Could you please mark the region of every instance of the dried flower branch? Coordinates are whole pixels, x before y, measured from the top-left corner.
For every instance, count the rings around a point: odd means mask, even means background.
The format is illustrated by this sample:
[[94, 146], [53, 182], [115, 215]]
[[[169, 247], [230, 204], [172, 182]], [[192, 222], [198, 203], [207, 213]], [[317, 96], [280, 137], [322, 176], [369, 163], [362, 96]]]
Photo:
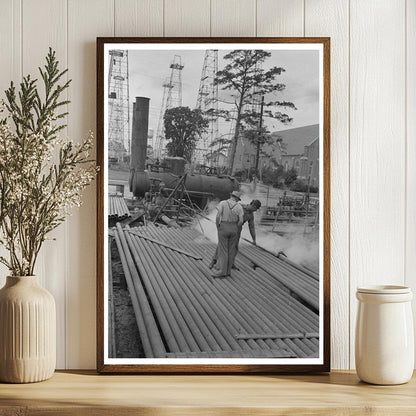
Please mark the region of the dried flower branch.
[[81, 193], [94, 179], [97, 169], [94, 162], [90, 157], [90, 151], [93, 145], [92, 133], [78, 145], [59, 138], [59, 133], [66, 125], [57, 123], [68, 114], [60, 111], [69, 101], [60, 99], [61, 94], [68, 88], [70, 80], [60, 86], [59, 82], [67, 70], [59, 72], [59, 63], [56, 59], [55, 52], [49, 49], [44, 70], [39, 69], [44, 86], [44, 97], [40, 96], [37, 86], [37, 80], [32, 80], [29, 75], [24, 77], [17, 94], [13, 81], [6, 92], [7, 102], [0, 104], [0, 169], [0, 243], [9, 251], [10, 259], [0, 257], [0, 262], [6, 265], [14, 276], [33, 275], [35, 263], [42, 245], [50, 232], [63, 222], [73, 206], [81, 206]]

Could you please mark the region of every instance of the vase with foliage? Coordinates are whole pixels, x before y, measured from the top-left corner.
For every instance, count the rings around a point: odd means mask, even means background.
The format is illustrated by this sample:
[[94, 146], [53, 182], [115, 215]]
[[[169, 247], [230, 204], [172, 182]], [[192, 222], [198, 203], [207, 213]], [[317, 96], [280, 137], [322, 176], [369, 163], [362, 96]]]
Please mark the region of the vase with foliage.
[[67, 70], [61, 71], [54, 51], [49, 49], [44, 68], [39, 68], [41, 83], [29, 76], [24, 77], [18, 90], [12, 82], [6, 93], [6, 101], [0, 104], [0, 260], [9, 270], [5, 286], [0, 290], [0, 381], [20, 383], [40, 381], [51, 377], [55, 368], [56, 347], [55, 304], [52, 295], [38, 284], [38, 278], [34, 275], [36, 262], [43, 243], [48, 239], [50, 232], [61, 224], [74, 206], [80, 206], [82, 190], [94, 180], [96, 172], [95, 161], [89, 157], [93, 142], [92, 133], [77, 145], [60, 135], [66, 126], [63, 121], [68, 113], [64, 110], [69, 101], [61, 98], [71, 82], [64, 80]]

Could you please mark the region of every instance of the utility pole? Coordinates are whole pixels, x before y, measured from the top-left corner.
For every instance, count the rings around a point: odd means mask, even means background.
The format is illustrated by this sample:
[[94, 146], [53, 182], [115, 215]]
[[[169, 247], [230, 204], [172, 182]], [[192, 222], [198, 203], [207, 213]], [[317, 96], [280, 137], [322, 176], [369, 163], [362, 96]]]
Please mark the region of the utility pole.
[[261, 99], [260, 116], [259, 127], [257, 141], [256, 155], [255, 168], [256, 175], [258, 174], [259, 158], [262, 139], [262, 132], [263, 118], [264, 98], [264, 94]]

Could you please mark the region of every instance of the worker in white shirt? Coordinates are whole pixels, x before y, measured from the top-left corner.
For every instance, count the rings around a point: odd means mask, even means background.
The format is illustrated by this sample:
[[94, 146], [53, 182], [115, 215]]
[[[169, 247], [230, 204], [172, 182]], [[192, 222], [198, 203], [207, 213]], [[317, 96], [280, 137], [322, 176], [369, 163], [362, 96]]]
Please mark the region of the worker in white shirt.
[[243, 218], [244, 214], [243, 207], [239, 204], [241, 193], [237, 191], [233, 191], [231, 194], [229, 199], [221, 201], [217, 207], [218, 212], [216, 218], [216, 222], [218, 233], [217, 260], [216, 267], [212, 276], [215, 277], [226, 277], [230, 275], [231, 270], [237, 251], [237, 244], [238, 232], [243, 223]]

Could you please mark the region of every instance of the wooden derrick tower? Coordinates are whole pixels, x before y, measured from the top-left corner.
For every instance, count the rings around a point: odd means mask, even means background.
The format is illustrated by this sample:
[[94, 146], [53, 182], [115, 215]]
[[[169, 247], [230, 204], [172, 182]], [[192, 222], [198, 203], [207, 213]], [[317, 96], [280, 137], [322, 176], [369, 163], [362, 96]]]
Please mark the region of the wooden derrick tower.
[[201, 76], [200, 85], [198, 93], [196, 108], [200, 110], [209, 122], [207, 130], [202, 134], [196, 145], [193, 156], [193, 162], [204, 165], [212, 165], [212, 155], [214, 150], [211, 145], [218, 137], [218, 85], [215, 84], [215, 78], [218, 71], [218, 50], [206, 50]]
[[108, 101], [109, 105], [108, 134], [109, 145], [108, 146], [109, 158], [115, 159], [119, 162], [123, 161], [126, 156], [130, 154], [130, 127], [129, 104], [129, 88], [128, 65], [128, 50], [109, 50], [109, 56], [110, 61], [108, 79]]
[[175, 55], [170, 67], [171, 70], [170, 77], [162, 84], [163, 88], [163, 95], [161, 108], [159, 118], [155, 141], [155, 156], [160, 159], [165, 156], [165, 147], [164, 118], [165, 112], [169, 109], [182, 106], [182, 70], [184, 67], [181, 63], [181, 56]]

